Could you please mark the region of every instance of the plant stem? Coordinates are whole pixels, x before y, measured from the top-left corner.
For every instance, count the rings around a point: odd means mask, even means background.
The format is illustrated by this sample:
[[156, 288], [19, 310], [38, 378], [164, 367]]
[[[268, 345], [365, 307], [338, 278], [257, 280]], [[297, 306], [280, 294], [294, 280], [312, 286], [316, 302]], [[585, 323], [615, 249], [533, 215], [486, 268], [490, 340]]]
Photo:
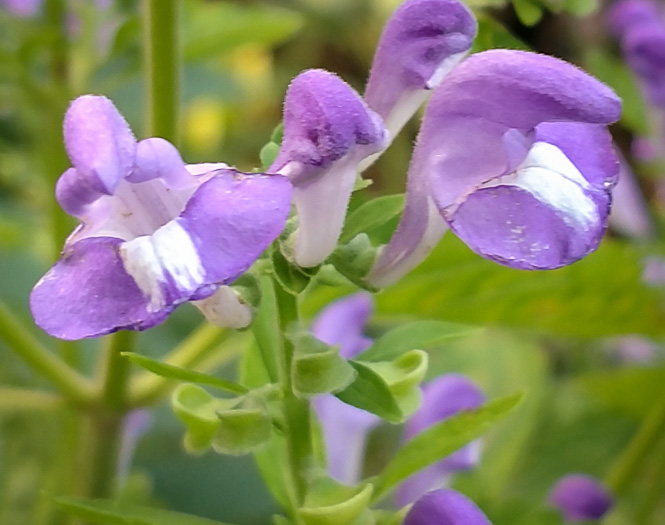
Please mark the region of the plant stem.
[[148, 110], [146, 136], [162, 136], [178, 147], [179, 138], [178, 127], [181, 77], [178, 21], [180, 0], [144, 0], [144, 30], [145, 64], [147, 72], [147, 106]]
[[111, 496], [113, 492], [113, 483], [115, 478], [122, 420], [127, 408], [126, 400], [131, 363], [119, 354], [131, 350], [137, 334], [129, 331], [122, 331], [107, 337], [100, 388], [99, 405], [91, 413], [88, 431], [89, 443], [86, 452], [89, 458], [90, 469], [85, 488], [87, 497], [102, 498]]
[[638, 472], [644, 461], [650, 454], [658, 439], [665, 431], [665, 391], [660, 399], [653, 405], [652, 409], [623, 453], [619, 458], [606, 480], [608, 487], [617, 495], [623, 494], [628, 488]]
[[299, 319], [297, 297], [284, 290], [279, 284], [275, 283], [275, 291], [279, 315], [280, 327], [283, 340], [280, 372], [283, 391], [283, 411], [286, 427], [285, 431], [291, 475], [295, 485], [297, 505], [293, 510], [295, 516], [296, 509], [303, 504], [307, 488], [309, 474], [313, 466], [314, 457], [311, 428], [311, 409], [309, 401], [298, 398], [293, 391], [291, 377], [291, 372], [294, 350], [294, 346], [290, 339], [286, 336]]
[[94, 389], [88, 380], [80, 375], [57, 356], [52, 353], [33, 337], [28, 330], [9, 310], [5, 304], [0, 301], [0, 336], [10, 348], [34, 370], [40, 374], [56, 387], [67, 400], [76, 405], [88, 406], [94, 401]]

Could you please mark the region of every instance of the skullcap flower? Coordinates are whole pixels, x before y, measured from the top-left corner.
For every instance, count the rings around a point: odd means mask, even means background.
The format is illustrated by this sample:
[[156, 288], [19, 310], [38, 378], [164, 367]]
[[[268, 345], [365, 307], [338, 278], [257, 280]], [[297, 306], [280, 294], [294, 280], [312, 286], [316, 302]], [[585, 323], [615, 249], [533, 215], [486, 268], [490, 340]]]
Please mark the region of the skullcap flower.
[[619, 0], [614, 3], [608, 11], [606, 18], [608, 28], [613, 34], [619, 38], [623, 37], [627, 31], [634, 27], [638, 27], [658, 19], [661, 13], [656, 3], [651, 0]]
[[245, 271], [282, 230], [290, 209], [291, 186], [284, 177], [241, 173], [222, 164], [184, 165], [175, 147], [162, 138], [151, 138], [136, 142], [128, 125], [110, 101], [104, 97], [87, 95], [75, 100], [67, 111], [64, 124], [65, 145], [72, 165], [58, 180], [55, 197], [65, 211], [80, 220], [80, 225], [67, 240], [60, 259], [33, 288], [30, 301], [33, 316], [38, 325], [51, 335], [64, 339], [77, 339], [102, 335], [122, 329], [142, 330], [160, 323], [181, 303], [209, 298], [224, 284], [230, 283]]
[[490, 521], [474, 503], [466, 497], [458, 492], [448, 489], [442, 489], [429, 492], [416, 501], [405, 517], [402, 525], [491, 525]]
[[477, 24], [471, 12], [458, 0], [408, 0], [397, 9], [385, 26], [377, 48], [364, 97], [369, 107], [378, 113], [384, 120], [391, 136], [394, 137], [425, 100], [431, 90], [438, 86], [448, 72], [464, 57], [471, 47], [477, 31]]
[[582, 474], [570, 474], [560, 479], [553, 488], [548, 498], [549, 503], [560, 510], [568, 522], [575, 522], [600, 519], [606, 514], [613, 504], [613, 497], [609, 492], [596, 478]]
[[34, 16], [39, 12], [42, 7], [43, 0], [0, 0], [0, 5], [11, 14], [18, 17], [24, 17], [26, 18]]
[[[485, 401], [485, 397], [481, 390], [468, 378], [460, 374], [445, 374], [423, 386], [423, 399], [421, 407], [409, 420], [406, 426], [405, 439], [409, 440], [432, 425], [445, 420], [464, 410], [475, 409]], [[435, 464], [421, 470], [407, 479], [398, 489], [396, 496], [399, 507], [411, 503], [430, 490], [445, 485], [453, 473], [471, 469], [479, 462], [481, 442], [477, 439]]]
[[618, 164], [606, 125], [617, 120], [620, 114], [620, 101], [608, 87], [572, 65], [552, 57], [520, 51], [494, 50], [473, 55], [453, 70], [436, 90], [428, 105], [409, 169], [406, 207], [398, 229], [370, 272], [369, 283], [380, 287], [393, 283], [424, 259], [449, 227], [474, 251], [482, 256], [513, 268], [530, 269], [554, 269], [572, 263], [596, 249], [605, 230], [611, 199], [611, 190], [617, 180]]
[[288, 88], [284, 104], [284, 133], [280, 152], [268, 171], [287, 176], [294, 186], [293, 197], [299, 220], [294, 249], [294, 260], [299, 266], [312, 267], [323, 262], [334, 249], [340, 234], [349, 200], [356, 178], [359, 163], [365, 158], [384, 149], [387, 144], [387, 135], [380, 117], [369, 109], [357, 93], [337, 76], [324, 70], [308, 70], [295, 77]]

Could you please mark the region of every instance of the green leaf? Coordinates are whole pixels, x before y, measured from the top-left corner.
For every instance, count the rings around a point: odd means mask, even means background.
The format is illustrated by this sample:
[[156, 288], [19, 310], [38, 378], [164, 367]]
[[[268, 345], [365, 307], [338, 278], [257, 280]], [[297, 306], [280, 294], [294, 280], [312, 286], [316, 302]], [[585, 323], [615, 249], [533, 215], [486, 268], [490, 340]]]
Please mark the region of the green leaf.
[[216, 412], [220, 422], [211, 445], [217, 453], [236, 455], [241, 455], [249, 453], [262, 446], [270, 440], [272, 428], [271, 418], [265, 409], [258, 407], [253, 408], [235, 408]]
[[657, 336], [665, 333], [665, 310], [656, 290], [645, 285], [642, 279], [643, 267], [639, 251], [627, 244], [605, 239], [597, 252], [568, 267], [549, 271], [525, 271], [508, 268], [482, 258], [471, 251], [452, 235], [446, 235], [424, 263], [401, 281], [376, 296], [378, 315], [403, 316], [407, 312], [415, 317], [444, 320], [481, 325], [500, 325], [588, 337], [631, 333]]
[[665, 381], [665, 366], [653, 367], [643, 367], [627, 367], [614, 370], [607, 370], [590, 372], [574, 380], [574, 384], [582, 389], [584, 393], [591, 396], [611, 410], [619, 412], [641, 420], [651, 412], [655, 400], [662, 396], [663, 388]]
[[185, 382], [197, 383], [213, 387], [236, 394], [244, 394], [248, 392], [247, 388], [233, 382], [203, 373], [164, 363], [136, 353], [128, 352], [122, 352], [122, 355], [126, 357], [135, 364], [160, 376], [169, 379]]
[[354, 368], [343, 358], [339, 354], [339, 347], [330, 346], [317, 339], [309, 333], [302, 333], [297, 338], [295, 344], [295, 353], [291, 370], [293, 389], [295, 394], [302, 397], [309, 397], [320, 394], [340, 391], [349, 386], [356, 376]]
[[499, 48], [525, 50], [531, 49], [527, 44], [511, 33], [508, 29], [495, 19], [483, 13], [478, 13], [478, 34], [473, 44], [472, 51], [474, 53], [490, 49]]
[[360, 516], [368, 513], [368, 508], [374, 486], [368, 484], [357, 487], [350, 487], [343, 485], [328, 477], [323, 477], [316, 480], [309, 485], [303, 506], [298, 511], [299, 519], [306, 525], [326, 525], [355, 524]]
[[124, 504], [109, 500], [90, 500], [81, 498], [65, 497], [55, 498], [56, 505], [64, 511], [72, 515], [99, 525], [229, 525], [220, 522], [168, 510]]
[[353, 238], [348, 244], [342, 244], [338, 246], [329, 258], [329, 262], [333, 264], [337, 271], [358, 286], [373, 291], [365, 281], [365, 279], [371, 268], [376, 258], [377, 250], [371, 243], [366, 233], [362, 233]]
[[526, 26], [532, 26], [538, 23], [541, 19], [543, 15], [542, 7], [532, 0], [512, 0], [513, 6], [520, 21]]
[[279, 153], [280, 149], [280, 145], [273, 142], [270, 142], [264, 145], [260, 151], [260, 159], [262, 168], [265, 172], [269, 168], [277, 157]]
[[273, 46], [286, 40], [299, 30], [302, 24], [302, 18], [298, 13], [284, 9], [265, 5], [248, 5], [224, 3], [208, 3], [192, 2], [192, 8], [186, 11], [184, 19], [184, 57], [185, 61], [202, 60], [225, 53], [240, 46], [251, 44], [266, 46]]
[[434, 347], [445, 341], [473, 334], [478, 328], [466, 325], [441, 321], [430, 321], [424, 320], [405, 324], [391, 330], [379, 338], [368, 348], [357, 356], [356, 360], [369, 361], [380, 361], [391, 360], [406, 352], [415, 349], [426, 349]]
[[346, 243], [360, 233], [366, 233], [377, 227], [382, 225], [400, 214], [404, 206], [404, 194], [397, 194], [378, 197], [371, 200], [361, 205], [348, 215], [340, 239], [340, 243]]
[[365, 364], [357, 362], [350, 361], [357, 374], [356, 378], [352, 384], [344, 390], [336, 394], [339, 399], [346, 403], [370, 412], [392, 423], [400, 423], [404, 420], [404, 416], [389, 387], [380, 375]]
[[523, 396], [521, 393], [497, 399], [486, 404], [474, 410], [462, 412], [430, 427], [414, 437], [403, 446], [374, 481], [375, 487], [374, 501], [379, 500], [406, 478], [418, 471], [440, 460], [483, 434], [496, 422], [505, 416], [519, 404]]

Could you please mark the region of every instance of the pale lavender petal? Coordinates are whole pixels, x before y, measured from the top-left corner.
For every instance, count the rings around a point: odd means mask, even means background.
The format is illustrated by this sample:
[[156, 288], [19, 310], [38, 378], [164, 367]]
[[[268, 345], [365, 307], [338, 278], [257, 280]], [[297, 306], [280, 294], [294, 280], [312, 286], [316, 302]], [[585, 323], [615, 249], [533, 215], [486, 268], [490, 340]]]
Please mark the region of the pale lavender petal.
[[[417, 189], [420, 202], [410, 206], [422, 208], [426, 196], [432, 199], [442, 216], [456, 233], [480, 255], [512, 267], [531, 269], [555, 268], [573, 262], [596, 248], [604, 230], [609, 209], [609, 194], [619, 168], [605, 126], [619, 118], [621, 102], [608, 87], [575, 67], [555, 58], [519, 51], [493, 50], [474, 55], [454, 69], [435, 92], [426, 112], [409, 171], [407, 190]], [[399, 267], [402, 274], [411, 269], [401, 261], [411, 256], [419, 241], [406, 232], [423, 227], [414, 224], [423, 210], [405, 213], [395, 235], [382, 254], [372, 274], [380, 267]], [[412, 257], [412, 266], [420, 261]], [[391, 280], [400, 277], [393, 272]]]
[[90, 178], [82, 175], [76, 168], [70, 168], [61, 175], [56, 184], [55, 193], [56, 200], [63, 210], [70, 215], [76, 217], [82, 217], [88, 212], [88, 206], [96, 201], [106, 193], [99, 191], [99, 187], [94, 187]]
[[455, 491], [448, 489], [443, 489], [430, 492], [419, 499], [408, 512], [402, 525], [491, 525], [491, 523], [479, 508], [465, 496]]
[[373, 310], [373, 300], [371, 294], [361, 292], [336, 300], [321, 311], [313, 322], [311, 330], [313, 335], [325, 343], [340, 346], [340, 355], [347, 359], [351, 359], [371, 345], [372, 341], [364, 335], [365, 326]]
[[73, 100], [65, 116], [63, 132], [68, 155], [80, 177], [87, 179], [87, 185], [100, 193], [112, 194], [119, 183], [133, 171], [136, 145], [135, 139], [127, 123], [110, 100], [102, 96], [85, 95]]
[[200, 310], [211, 324], [225, 328], [240, 329], [246, 328], [252, 322], [252, 310], [249, 305], [243, 302], [236, 292], [230, 286], [220, 286], [213, 294], [201, 300], [191, 302]]
[[288, 176], [294, 186], [294, 200], [299, 220], [294, 252], [295, 262], [304, 267], [316, 266], [325, 260], [335, 247], [340, 234], [349, 200], [356, 178], [359, 164], [364, 158], [383, 149], [387, 144], [387, 135], [380, 118], [370, 110], [354, 90], [332, 73], [321, 70], [309, 70], [297, 76], [289, 86], [284, 105], [284, 136], [279, 155], [268, 171]]
[[41, 9], [44, 0], [3, 0], [2, 4], [7, 11], [16, 16], [21, 17], [31, 17], [36, 15]]
[[121, 239], [98, 237], [86, 239], [65, 248], [61, 258], [34, 287], [30, 297], [30, 306], [35, 321], [44, 331], [58, 338], [71, 340], [102, 335], [122, 329], [144, 329], [163, 321], [174, 307], [152, 312], [148, 308], [148, 301], [132, 278], [125, 269], [120, 253]]
[[477, 31], [477, 24], [471, 12], [458, 0], [408, 0], [397, 9], [384, 28], [374, 59], [365, 94], [366, 103], [385, 120], [388, 129], [393, 137], [424, 101], [428, 91], [436, 87], [450, 70], [460, 61], [470, 48]]
[[550, 504], [561, 511], [568, 522], [578, 522], [590, 520], [597, 520], [603, 517], [613, 505], [613, 495], [594, 477], [582, 474], [569, 474], [558, 481], [550, 493], [548, 500]]
[[370, 413], [342, 402], [333, 395], [324, 395], [316, 397], [312, 402], [320, 422], [325, 446], [328, 471], [329, 475], [343, 483], [351, 485], [357, 484], [360, 479], [366, 442], [369, 431], [381, 421], [378, 417]]
[[655, 227], [645, 198], [632, 170], [624, 158], [620, 158], [620, 174], [618, 183], [613, 192], [613, 203], [609, 220], [613, 230], [630, 237], [643, 239], [652, 237], [655, 232]]
[[[423, 387], [423, 401], [421, 407], [408, 421], [404, 438], [408, 440], [431, 426], [463, 411], [477, 408], [486, 400], [483, 392], [468, 378], [459, 374], [444, 374]], [[446, 483], [451, 474], [473, 468], [478, 463], [480, 454], [480, 442], [476, 440], [436, 463], [414, 474], [401, 484], [396, 494], [397, 503], [402, 506], [414, 501], [429, 490], [439, 487]]]
[[195, 178], [185, 167], [179, 152], [171, 143], [161, 138], [149, 138], [138, 142], [136, 147], [135, 168], [127, 178], [127, 182], [138, 183], [158, 178], [162, 180], [169, 188], [182, 188], [194, 186]]

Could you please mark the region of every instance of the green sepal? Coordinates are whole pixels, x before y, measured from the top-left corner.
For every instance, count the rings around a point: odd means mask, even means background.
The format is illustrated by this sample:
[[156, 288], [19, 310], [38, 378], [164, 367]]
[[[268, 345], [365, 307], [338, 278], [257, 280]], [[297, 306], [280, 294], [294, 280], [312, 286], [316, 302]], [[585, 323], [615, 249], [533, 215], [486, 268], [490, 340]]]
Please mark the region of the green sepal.
[[259, 307], [261, 299], [261, 293], [260, 284], [256, 276], [249, 272], [245, 272], [233, 282], [230, 286], [236, 293], [243, 304], [248, 305], [254, 313]]
[[177, 416], [185, 423], [187, 430], [184, 440], [185, 449], [191, 453], [202, 453], [210, 447], [221, 422], [216, 411], [230, 408], [238, 403], [238, 399], [219, 399], [214, 397], [201, 387], [186, 383], [178, 386], [174, 391], [171, 398], [172, 407]]
[[293, 295], [298, 295], [307, 287], [316, 271], [311, 269], [306, 271], [290, 263], [282, 253], [280, 249], [275, 248], [272, 253], [272, 260], [275, 277], [279, 283], [285, 290]]
[[267, 443], [271, 435], [271, 419], [266, 409], [258, 406], [253, 408], [237, 408], [216, 412], [220, 422], [212, 442], [212, 447], [216, 452], [233, 455], [241, 455], [249, 453]]
[[398, 512], [384, 510], [382, 509], [373, 511], [374, 521], [375, 525], [399, 525], [403, 523], [403, 521], [411, 507], [411, 505], [403, 506]]
[[259, 156], [261, 164], [263, 171], [267, 171], [277, 157], [279, 153], [280, 149], [280, 145], [273, 142], [269, 142], [262, 147], [260, 151]]
[[310, 483], [303, 506], [297, 512], [300, 522], [306, 525], [338, 525], [342, 524], [357, 525], [369, 525], [373, 523], [373, 519], [371, 513], [368, 509], [373, 491], [373, 487], [370, 483], [354, 487], [343, 485], [327, 476], [320, 476]]
[[283, 137], [284, 129], [284, 123], [280, 122], [274, 129], [271, 135], [270, 140], [272, 142], [278, 145], [280, 145], [282, 141]]
[[407, 417], [416, 411], [420, 405], [422, 396], [420, 384], [424, 379], [427, 372], [428, 362], [428, 354], [421, 350], [413, 350], [398, 357], [390, 362], [365, 362], [364, 364], [372, 369], [384, 379], [402, 412], [403, 416]]
[[372, 267], [377, 256], [377, 249], [371, 243], [367, 234], [361, 233], [353, 238], [350, 242], [338, 246], [329, 258], [329, 262], [333, 264], [339, 273], [361, 288], [371, 291], [378, 291], [366, 283], [366, 277]]
[[292, 363], [291, 374], [293, 389], [295, 394], [305, 398], [324, 393], [337, 392], [346, 388], [352, 383], [356, 376], [354, 368], [343, 358], [339, 354], [339, 347], [326, 344], [307, 332], [303, 332], [296, 337], [294, 358]]
[[390, 362], [376, 362], [350, 361], [357, 374], [353, 383], [346, 389], [336, 394], [338, 398], [346, 403], [368, 411], [392, 423], [401, 423], [418, 408], [421, 400], [421, 391], [419, 385], [427, 372], [428, 356], [423, 350], [413, 350], [402, 355]]

